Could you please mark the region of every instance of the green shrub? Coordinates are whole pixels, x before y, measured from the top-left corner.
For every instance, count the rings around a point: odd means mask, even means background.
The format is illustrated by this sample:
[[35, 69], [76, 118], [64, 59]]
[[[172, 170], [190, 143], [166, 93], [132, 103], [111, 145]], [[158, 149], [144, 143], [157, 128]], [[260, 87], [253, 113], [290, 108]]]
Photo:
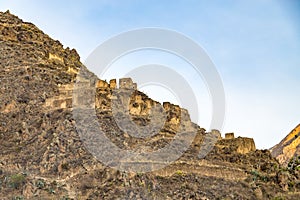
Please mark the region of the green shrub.
[[24, 200], [24, 197], [22, 196], [15, 196], [17, 197], [13, 197], [12, 200]]
[[184, 174], [183, 171], [179, 170], [178, 171], [177, 169], [176, 174], [181, 176], [182, 175]]
[[44, 180], [39, 179], [36, 183], [36, 187], [40, 189], [43, 189], [45, 187], [45, 183]]
[[52, 188], [50, 188], [48, 192], [51, 194], [56, 194], [55, 190]]
[[257, 171], [256, 170], [252, 170], [250, 173], [253, 177], [252, 176], [253, 181], [260, 180], [266, 182], [270, 181], [269, 180], [269, 177], [262, 175]]
[[17, 189], [25, 184], [25, 175], [21, 174], [15, 174], [10, 177], [10, 181], [9, 183], [10, 187]]
[[71, 199], [67, 196], [63, 196], [60, 200], [69, 200]]

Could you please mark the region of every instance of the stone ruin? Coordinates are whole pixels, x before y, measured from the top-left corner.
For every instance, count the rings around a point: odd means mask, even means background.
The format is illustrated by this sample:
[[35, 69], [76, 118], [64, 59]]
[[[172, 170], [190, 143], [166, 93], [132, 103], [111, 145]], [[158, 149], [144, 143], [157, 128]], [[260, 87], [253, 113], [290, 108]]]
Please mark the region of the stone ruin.
[[[95, 103], [96, 108], [106, 112], [111, 112], [111, 100], [118, 98], [111, 94], [112, 89], [132, 89], [136, 91], [130, 101], [129, 106], [129, 114], [138, 118], [142, 118], [146, 119], [150, 112], [153, 105], [158, 104], [158, 103], [149, 98], [144, 94], [136, 90], [137, 86], [132, 80], [131, 78], [123, 78], [119, 80], [119, 88], [117, 87], [117, 83], [116, 79], [109, 80], [109, 83], [103, 80], [98, 80], [96, 84], [96, 90], [100, 90], [101, 95], [96, 99]], [[217, 130], [212, 130], [211, 132], [218, 137], [217, 147], [218, 145], [222, 148], [227, 147], [231, 147], [232, 151], [244, 154], [256, 150], [255, 144], [253, 138], [245, 138], [241, 137], [235, 138], [234, 133], [226, 133], [224, 138], [222, 138], [221, 133]], [[169, 102], [163, 102], [163, 108], [167, 114], [167, 120], [164, 127], [164, 131], [176, 133], [179, 127], [181, 121], [191, 121], [189, 114], [187, 110], [179, 107], [178, 105], [174, 105]], [[72, 109], [72, 92], [74, 88], [73, 84], [68, 85], [64, 85], [59, 87], [60, 95], [47, 99], [45, 105], [47, 108], [56, 109]], [[184, 119], [180, 119], [183, 115]]]
[[221, 149], [228, 148], [230, 149], [230, 151], [242, 154], [246, 154], [250, 152], [252, 152], [256, 150], [255, 142], [254, 142], [253, 138], [239, 137], [235, 138], [234, 133], [225, 133], [225, 138], [222, 138], [220, 133], [220, 136], [219, 140], [217, 143], [217, 147], [218, 145]]
[[225, 139], [234, 139], [234, 133], [225, 133]]
[[116, 89], [117, 87], [116, 79], [112, 79], [109, 81], [109, 85], [111, 89]]
[[[143, 119], [147, 122], [150, 113], [153, 106], [159, 103], [151, 99], [141, 92], [137, 91], [137, 85], [133, 82], [131, 78], [123, 78], [119, 80], [119, 88], [116, 83], [117, 83], [116, 79], [113, 79], [108, 82], [99, 79], [96, 83], [96, 89], [97, 97], [95, 101], [95, 107], [103, 112], [111, 113], [111, 101], [114, 99], [122, 98], [122, 93], [113, 94], [112, 90], [118, 91], [131, 89], [134, 91], [129, 103], [129, 114], [136, 119]], [[235, 138], [234, 133], [226, 133], [224, 138], [222, 138], [221, 133], [217, 130], [212, 129], [211, 132], [213, 135], [217, 136], [218, 140], [216, 145], [222, 148], [226, 147], [230, 147], [232, 151], [239, 153], [245, 154], [256, 150], [255, 144], [253, 138], [247, 138], [241, 137]], [[191, 122], [190, 116], [187, 110], [180, 107], [169, 102], [163, 102], [162, 106], [164, 110], [167, 114], [167, 118], [163, 130], [170, 133], [177, 133], [181, 121], [186, 122]], [[46, 100], [45, 105], [46, 108], [54, 110], [59, 109], [72, 109], [72, 94], [74, 87], [73, 83], [67, 85], [63, 85], [59, 87], [60, 96], [55, 96]], [[114, 95], [119, 94], [118, 97]]]
[[119, 88], [122, 89], [131, 89], [135, 90], [137, 89], [137, 85], [135, 82], [134, 84], [131, 78], [122, 78], [120, 79], [119, 80]]

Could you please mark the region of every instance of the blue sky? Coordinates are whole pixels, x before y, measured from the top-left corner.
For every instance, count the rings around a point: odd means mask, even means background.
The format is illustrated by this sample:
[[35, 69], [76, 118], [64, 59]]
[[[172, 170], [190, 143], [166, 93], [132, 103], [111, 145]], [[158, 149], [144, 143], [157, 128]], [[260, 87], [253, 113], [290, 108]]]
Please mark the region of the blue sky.
[[[300, 111], [299, 107], [300, 91], [300, 22], [300, 3], [296, 0], [253, 0], [249, 1], [227, 0], [222, 1], [180, 0], [171, 1], [155, 0], [135, 0], [63, 1], [14, 0], [16, 1], [0, 0], [0, 10], [4, 11], [8, 9], [14, 14], [26, 21], [32, 22], [53, 38], [59, 40], [67, 47], [76, 48], [83, 62], [93, 50], [104, 41], [119, 33], [133, 29], [147, 27], [159, 27], [174, 30], [184, 34], [191, 38], [203, 47], [215, 64], [222, 78], [226, 96], [226, 120], [224, 125], [223, 132], [234, 132], [238, 135], [254, 138], [258, 148], [268, 148], [279, 142], [286, 134], [300, 122]], [[130, 56], [116, 63], [106, 78], [119, 77], [132, 65], [139, 65], [154, 59], [163, 59], [162, 63], [171, 65], [180, 72], [187, 71], [185, 64], [169, 56], [144, 53]], [[194, 79], [191, 84], [199, 83], [199, 88], [194, 88], [199, 98], [199, 107], [202, 113], [199, 123], [203, 127], [209, 127], [211, 108], [208, 95], [202, 80]], [[156, 95], [158, 88], [144, 88], [145, 92], [154, 98], [166, 97], [172, 101], [176, 101], [170, 94]], [[189, 79], [193, 79], [193, 75], [189, 75]]]

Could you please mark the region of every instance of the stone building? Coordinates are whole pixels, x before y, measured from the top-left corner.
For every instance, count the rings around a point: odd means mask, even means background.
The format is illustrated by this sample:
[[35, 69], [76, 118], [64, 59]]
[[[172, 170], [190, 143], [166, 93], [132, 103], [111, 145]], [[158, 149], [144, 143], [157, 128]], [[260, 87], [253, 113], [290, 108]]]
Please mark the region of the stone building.
[[96, 87], [99, 88], [107, 88], [109, 86], [107, 82], [103, 80], [99, 80], [97, 83]]
[[225, 139], [234, 139], [234, 133], [225, 133]]
[[116, 83], [116, 79], [111, 79], [109, 82], [109, 87], [112, 89], [116, 89], [117, 85]]
[[137, 85], [135, 82], [134, 84], [131, 78], [122, 78], [120, 79], [119, 80], [119, 88], [122, 89], [132, 89], [136, 90], [137, 89]]

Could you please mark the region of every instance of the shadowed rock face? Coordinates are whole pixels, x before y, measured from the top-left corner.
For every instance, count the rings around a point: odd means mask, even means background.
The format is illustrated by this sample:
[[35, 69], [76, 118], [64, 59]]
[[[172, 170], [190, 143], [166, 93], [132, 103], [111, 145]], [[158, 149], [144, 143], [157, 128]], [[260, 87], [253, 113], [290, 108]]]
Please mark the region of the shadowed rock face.
[[130, 79], [122, 79], [121, 89], [117, 87], [115, 79], [108, 83], [102, 80], [96, 79], [95, 86], [95, 109], [99, 124], [111, 141], [120, 148], [125, 150], [134, 149], [152, 152], [163, 147], [172, 141], [178, 129], [179, 123], [183, 122], [186, 128], [195, 128], [197, 133], [190, 147], [180, 158], [170, 165], [160, 170], [149, 173], [125, 173], [106, 167], [87, 151], [78, 134], [75, 127], [76, 123], [72, 114], [74, 85], [80, 71], [91, 74], [81, 63], [75, 50], [64, 48], [60, 42], [53, 40], [32, 24], [25, 22], [8, 12], [0, 13], [0, 199], [104, 199], [264, 199], [268, 199], [280, 194], [292, 199], [294, 194], [285, 194], [285, 190], [294, 190], [298, 187], [293, 174], [280, 171], [278, 162], [272, 158], [269, 151], [256, 150], [253, 140], [248, 138], [236, 138], [232, 136], [222, 139], [219, 131], [213, 130], [217, 135], [219, 140], [210, 153], [202, 159], [198, 157], [204, 140], [208, 134], [204, 129], [191, 122], [186, 110], [166, 102], [161, 106], [166, 115], [166, 120], [159, 134], [145, 139], [135, 138], [119, 128], [112, 114], [111, 105], [113, 100], [120, 101], [120, 105], [125, 102], [124, 89], [134, 89], [133, 94], [126, 100], [130, 109], [126, 111], [137, 125], [144, 126], [151, 122], [150, 113], [151, 108], [159, 103], [151, 99], [141, 92], [135, 90], [136, 86]]
[[294, 128], [281, 142], [270, 149], [272, 156], [276, 158], [282, 164], [287, 165], [290, 161], [291, 159], [296, 158], [300, 156], [300, 124]]

